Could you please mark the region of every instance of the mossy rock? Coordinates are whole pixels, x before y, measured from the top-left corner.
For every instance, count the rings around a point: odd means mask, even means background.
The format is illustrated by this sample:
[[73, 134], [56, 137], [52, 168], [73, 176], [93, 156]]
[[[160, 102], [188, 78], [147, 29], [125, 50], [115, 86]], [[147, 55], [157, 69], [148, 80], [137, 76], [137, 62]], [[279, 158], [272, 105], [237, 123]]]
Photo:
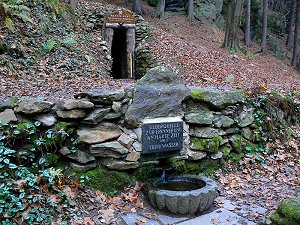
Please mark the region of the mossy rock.
[[244, 91], [242, 90], [221, 90], [223, 91], [217, 90], [196, 89], [192, 89], [194, 90], [191, 90], [191, 98], [197, 101], [202, 102], [209, 104], [212, 108], [222, 109], [230, 105], [235, 105], [239, 103], [242, 103], [246, 101], [246, 96]]
[[217, 135], [214, 136], [214, 137], [210, 139], [206, 139], [194, 138], [192, 142], [192, 145], [193, 149], [203, 151], [207, 151], [213, 153], [219, 150], [219, 147], [222, 140], [223, 140], [221, 136]]
[[270, 218], [274, 225], [300, 225], [300, 198], [289, 198], [284, 200], [279, 204], [277, 211], [276, 209], [276, 211]]
[[244, 153], [231, 153], [229, 156], [229, 160], [232, 162], [236, 163], [240, 161], [245, 155]]
[[242, 152], [247, 144], [249, 144], [249, 142], [239, 134], [231, 136], [230, 141], [231, 147], [232, 145], [233, 151], [234, 151], [238, 153]]
[[230, 152], [231, 152], [232, 148], [231, 146], [225, 146], [227, 145], [223, 146], [220, 148], [220, 152], [222, 152], [224, 157], [225, 157], [229, 156]]
[[134, 178], [127, 173], [126, 172], [114, 171], [108, 170], [101, 167], [85, 172], [79, 173], [75, 176], [79, 177], [82, 176], [86, 176], [91, 179], [86, 183], [89, 185], [93, 188], [99, 190], [100, 190], [109, 194], [113, 194], [129, 186], [134, 183]]

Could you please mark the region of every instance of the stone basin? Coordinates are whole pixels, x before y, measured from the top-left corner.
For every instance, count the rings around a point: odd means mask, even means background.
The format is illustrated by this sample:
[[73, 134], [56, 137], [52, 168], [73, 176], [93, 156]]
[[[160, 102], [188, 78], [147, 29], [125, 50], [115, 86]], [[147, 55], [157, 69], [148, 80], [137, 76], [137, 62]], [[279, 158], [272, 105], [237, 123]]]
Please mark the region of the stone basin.
[[186, 175], [182, 176], [178, 176], [168, 179], [167, 182], [160, 182], [155, 184], [154, 187], [148, 190], [148, 195], [151, 205], [159, 209], [160, 210], [170, 212], [176, 214], [196, 214], [208, 209], [212, 205], [213, 201], [217, 196], [216, 185], [215, 181], [202, 175]]

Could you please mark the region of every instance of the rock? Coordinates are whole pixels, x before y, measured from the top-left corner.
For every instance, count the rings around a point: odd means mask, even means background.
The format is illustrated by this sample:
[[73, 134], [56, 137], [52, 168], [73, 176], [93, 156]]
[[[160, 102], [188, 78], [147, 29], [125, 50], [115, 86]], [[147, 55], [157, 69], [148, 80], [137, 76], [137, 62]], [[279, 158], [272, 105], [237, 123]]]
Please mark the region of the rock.
[[100, 161], [102, 164], [110, 169], [115, 170], [125, 170], [138, 168], [140, 164], [139, 163], [139, 162], [121, 161], [114, 159], [104, 159]]
[[124, 157], [124, 155], [128, 153], [128, 149], [123, 146], [118, 142], [116, 141], [111, 141], [113, 142], [108, 142], [97, 144], [91, 145], [90, 147], [90, 151], [93, 156], [98, 157], [107, 157], [116, 158], [120, 158]]
[[209, 21], [211, 24], [216, 18], [216, 10], [215, 5], [207, 2], [201, 2], [197, 1], [195, 2], [194, 11], [194, 15], [197, 20], [202, 21]]
[[253, 137], [253, 135], [250, 128], [246, 127], [244, 129], [243, 127], [241, 134], [242, 132], [242, 136], [246, 139], [250, 141], [252, 141]]
[[16, 105], [19, 100], [19, 98], [17, 97], [12, 97], [8, 99], [3, 101], [4, 102], [0, 102], [0, 110], [8, 109], [12, 109], [15, 108]]
[[238, 135], [234, 135], [229, 138], [230, 142], [231, 145], [234, 151], [238, 153], [242, 152], [244, 147], [246, 146], [247, 142], [241, 135], [237, 134]]
[[189, 91], [185, 85], [184, 80], [174, 73], [165, 67], [160, 66], [149, 70], [146, 75], [137, 82], [135, 94], [133, 99], [133, 103], [129, 107], [125, 115], [125, 123], [126, 127], [131, 128], [137, 128], [143, 119], [150, 118], [180, 116], [183, 114], [181, 107], [182, 101], [189, 95]]
[[192, 143], [191, 148], [195, 150], [203, 151], [214, 152], [218, 151], [220, 144], [222, 140], [222, 137], [217, 135], [210, 139], [204, 139], [194, 138], [192, 139]]
[[222, 152], [224, 157], [230, 156], [229, 155], [230, 153], [232, 149], [233, 148], [229, 145], [231, 144], [227, 144], [225, 145], [220, 147], [220, 152]]
[[0, 121], [4, 122], [5, 123], [15, 122], [18, 121], [17, 117], [15, 115], [13, 110], [11, 109], [8, 109], [4, 110], [4, 111], [0, 113]]
[[140, 158], [141, 156], [141, 152], [140, 152], [133, 151], [131, 152], [127, 155], [126, 160], [127, 161], [137, 162]]
[[139, 152], [142, 152], [142, 144], [138, 142], [134, 142], [133, 145], [132, 145], [135, 150], [135, 151]]
[[118, 138], [118, 139], [117, 141], [125, 147], [128, 148], [131, 146], [134, 140], [128, 135], [124, 133]]
[[82, 164], [85, 164], [89, 162], [95, 161], [95, 157], [81, 150], [77, 150], [75, 153], [69, 154], [68, 153], [67, 157], [78, 162]]
[[216, 14], [220, 14], [222, 12], [224, 0], [215, 0], [215, 4]]
[[136, 134], [137, 138], [138, 141], [141, 142], [142, 133], [142, 129], [140, 128], [135, 128], [137, 129], [133, 129], [133, 132]]
[[236, 117], [236, 121], [238, 125], [238, 126], [243, 127], [245, 127], [251, 125], [254, 121], [254, 117], [253, 112], [254, 114], [254, 109], [252, 108], [244, 110], [243, 110], [238, 117], [237, 119]]
[[112, 109], [115, 110], [113, 111], [117, 113], [121, 111], [122, 103], [120, 102], [113, 102], [112, 105]]
[[71, 151], [65, 146], [63, 146], [59, 151], [59, 153], [65, 156], [71, 154]]
[[77, 171], [84, 171], [92, 169], [96, 167], [97, 167], [97, 162], [95, 161], [93, 162], [92, 162], [88, 164], [82, 164], [71, 162], [70, 161], [70, 165], [72, 168], [73, 169]]
[[80, 98], [85, 97], [89, 99], [92, 102], [96, 104], [106, 104], [111, 105], [113, 101], [119, 101], [123, 99], [125, 95], [125, 94], [124, 90], [113, 90], [95, 89], [97, 90], [92, 90], [88, 92], [78, 93], [80, 94], [75, 95], [75, 98]]
[[198, 101], [207, 103], [208, 104], [212, 107], [218, 109], [224, 109], [226, 106], [233, 105], [247, 101], [246, 100], [246, 96], [243, 90], [219, 90], [199, 89], [195, 89], [191, 90], [191, 95], [193, 99]]
[[41, 122], [43, 126], [53, 126], [57, 121], [56, 117], [54, 115], [50, 114], [47, 114], [45, 115], [36, 116], [35, 118], [36, 120]]
[[274, 225], [296, 225], [300, 224], [300, 198], [290, 198], [283, 200], [279, 205], [277, 210], [276, 211], [270, 218]]
[[194, 151], [188, 150], [187, 155], [188, 153], [188, 159], [193, 160], [200, 160], [206, 157], [207, 155], [207, 153], [199, 151]]
[[46, 101], [32, 100], [25, 100], [21, 102], [20, 102], [18, 106], [15, 111], [15, 112], [20, 113], [28, 114], [45, 113], [51, 111], [51, 110], [54, 105], [54, 103]]
[[119, 113], [113, 112], [109, 113], [104, 117], [104, 119], [109, 120], [120, 118], [122, 116], [122, 112], [117, 112]]
[[221, 159], [223, 157], [223, 153], [220, 151], [217, 152], [211, 155], [211, 159], [216, 160], [217, 159]]
[[71, 99], [69, 100], [65, 100], [62, 104], [62, 109], [66, 110], [79, 109], [89, 109], [94, 107], [94, 104], [91, 102], [84, 100], [75, 100]]
[[79, 143], [94, 144], [100, 143], [109, 140], [113, 139], [117, 139], [122, 133], [118, 127], [117, 125], [110, 123], [104, 122], [92, 128], [80, 128], [77, 130], [78, 140]]
[[236, 127], [237, 128], [230, 128], [225, 130], [226, 134], [235, 134], [239, 133], [240, 129]]
[[71, 110], [60, 110], [56, 111], [57, 116], [64, 119], [77, 119], [85, 117], [86, 113], [84, 110], [80, 109], [75, 109]]
[[185, 116], [186, 122], [194, 124], [208, 125], [212, 124], [213, 120], [213, 116], [212, 112], [208, 111], [193, 111], [195, 112], [190, 112], [185, 114]]
[[95, 125], [102, 121], [106, 115], [107, 115], [110, 110], [110, 108], [97, 108], [95, 109], [94, 109], [91, 113], [86, 116], [86, 119], [85, 117], [83, 121], [82, 119], [82, 123], [86, 124], [90, 124]]
[[190, 135], [193, 136], [203, 138], [211, 138], [215, 136], [216, 135], [222, 135], [220, 136], [227, 134], [224, 131], [217, 129], [209, 127], [191, 127], [190, 130]]
[[220, 115], [222, 116], [217, 116], [214, 120], [214, 125], [219, 128], [227, 128], [234, 124], [234, 120], [227, 116], [226, 116]]

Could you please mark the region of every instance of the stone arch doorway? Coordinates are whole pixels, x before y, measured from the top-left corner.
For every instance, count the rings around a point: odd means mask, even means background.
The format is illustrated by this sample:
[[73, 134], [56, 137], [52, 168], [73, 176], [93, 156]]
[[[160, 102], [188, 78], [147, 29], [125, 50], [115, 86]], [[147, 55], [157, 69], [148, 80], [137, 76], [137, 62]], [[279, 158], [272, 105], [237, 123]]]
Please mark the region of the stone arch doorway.
[[112, 67], [112, 77], [115, 79], [134, 79], [134, 59], [135, 37], [135, 16], [124, 10], [119, 10], [108, 16], [106, 18], [104, 30], [104, 39], [107, 43], [113, 60]]

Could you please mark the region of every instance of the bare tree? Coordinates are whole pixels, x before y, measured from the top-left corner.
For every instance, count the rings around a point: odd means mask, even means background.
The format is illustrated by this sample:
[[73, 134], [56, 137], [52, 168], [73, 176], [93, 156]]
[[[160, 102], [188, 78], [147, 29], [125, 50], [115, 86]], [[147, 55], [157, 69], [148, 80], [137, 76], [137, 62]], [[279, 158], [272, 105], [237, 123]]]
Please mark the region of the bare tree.
[[187, 18], [190, 24], [194, 21], [194, 0], [189, 0], [188, 3], [188, 14]]
[[163, 19], [164, 18], [165, 4], [165, 0], [159, 0], [156, 10], [155, 15], [155, 17], [160, 18], [158, 19]]
[[294, 15], [295, 0], [290, 0], [289, 10], [288, 17], [287, 26], [286, 31], [287, 29], [287, 35], [288, 33], [287, 38], [286, 45], [289, 50], [291, 50], [292, 46], [293, 29]]
[[142, 6], [142, 4], [141, 0], [133, 0], [133, 11], [137, 14], [141, 15], [145, 15], [145, 12]]
[[295, 23], [294, 40], [293, 56], [292, 59], [292, 66], [295, 67], [297, 66], [298, 57], [299, 47], [299, 32], [300, 14], [300, 0], [297, 0], [296, 5], [296, 18]]
[[267, 24], [268, 8], [268, 0], [263, 0], [263, 13], [262, 34], [261, 50], [264, 54], [266, 52], [267, 48]]
[[238, 40], [239, 27], [241, 18], [242, 10], [243, 0], [228, 0], [227, 5], [228, 9], [227, 12], [228, 12], [226, 24], [225, 38], [223, 46], [226, 48], [230, 48], [236, 51], [240, 51]]
[[247, 4], [246, 19], [246, 23], [245, 38], [245, 42], [246, 48], [249, 48], [250, 46], [251, 41], [250, 30], [251, 14], [251, 0], [247, 0]]

